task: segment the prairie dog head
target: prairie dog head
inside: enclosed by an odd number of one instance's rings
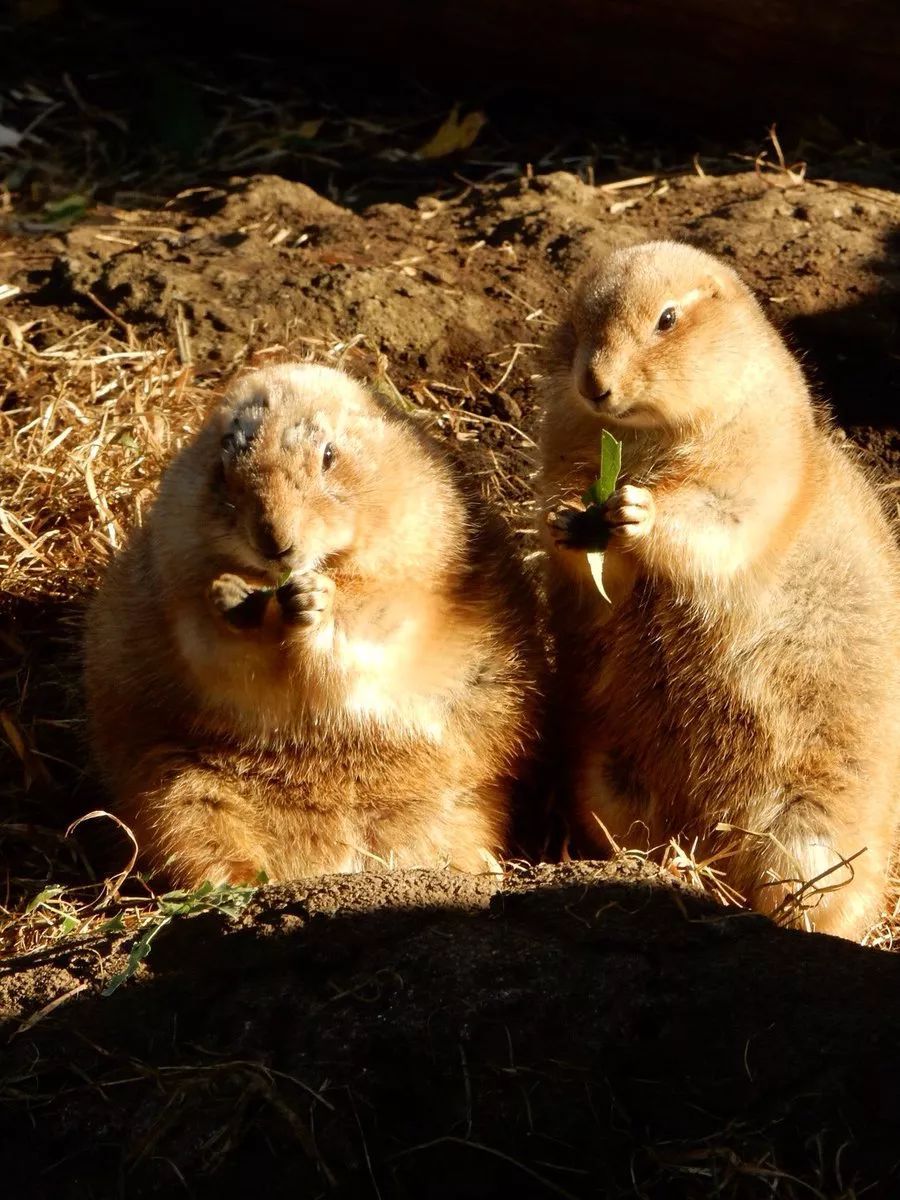
[[[607,425],[623,428],[675,430],[728,418],[752,388],[760,353],[760,328],[770,329],[748,288],[730,268],[697,249],[679,243],[653,242],[615,252],[585,274],[576,290],[567,316],[557,333],[554,355],[558,372],[567,375],[572,394]]]
[[[428,455],[406,417],[390,413],[360,383],[338,370],[311,362],[270,367],[243,377],[211,418],[198,441],[198,450],[209,465],[207,481],[209,501],[196,534],[233,567],[276,579],[291,571],[301,572],[338,565],[351,574],[390,572],[399,564],[414,570],[431,555],[442,552],[444,531],[452,537],[456,516],[438,455]]]

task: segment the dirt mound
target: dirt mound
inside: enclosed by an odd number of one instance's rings
[[[780,931],[758,916],[726,913],[634,862],[616,866],[545,869],[502,884],[437,874],[329,879],[261,892],[239,920],[193,918],[158,937],[142,980],[101,998],[92,947],[50,954],[42,966],[15,965],[20,999],[4,1025],[8,1043],[0,1086],[6,1109],[0,1144],[11,1194],[69,1196],[236,1195],[249,1188],[301,1195],[460,1196],[739,1196],[800,1195],[791,1178],[800,1177],[819,1195],[894,1194],[897,1178],[900,961],[829,938]],[[68,993],[68,999],[29,1027],[36,1006]]]
[[[424,197],[415,208],[379,204],[359,214],[338,207],[302,185],[271,177],[236,182],[227,190],[208,189],[155,216],[149,238],[147,214],[101,213],[68,234],[37,299],[69,303],[90,293],[131,325],[167,331],[173,343],[187,331],[192,359],[201,367],[230,363],[261,330],[295,349],[363,334],[388,355],[401,383],[420,393],[430,380],[464,389],[465,372],[473,372],[484,386],[478,398],[484,411],[530,410],[533,354],[573,275],[592,255],[651,238],[686,239],[733,262],[807,359],[816,381],[849,427],[875,426],[874,442],[896,414],[891,398],[900,383],[896,344],[900,282],[899,201],[893,193],[825,182],[789,185],[753,174],[656,180],[626,188],[591,188],[569,175],[559,173],[509,184],[480,186],[447,203]],[[894,466],[900,461],[892,430],[885,452]],[[516,346],[523,351],[507,376],[503,374]],[[110,240],[109,223],[117,225],[118,238]]]

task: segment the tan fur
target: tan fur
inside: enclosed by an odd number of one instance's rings
[[[510,552],[508,535],[441,449],[351,378],[328,367],[302,364],[275,367],[247,376],[165,473],[157,502],[125,551],[114,562],[88,616],[86,676],[94,754],[124,818],[135,830],[147,862],[179,885],[252,879],[262,870],[272,879],[390,865],[480,870],[504,847],[511,787],[532,745],[535,707],[533,613],[529,588]],[[235,586],[277,584],[288,568],[294,570],[289,587],[268,600],[256,625],[237,629],[220,609]],[[333,465],[323,471],[325,444],[333,446]],[[236,428],[244,446],[222,445]]]
[[[726,879],[759,909],[771,912],[798,886],[865,849],[852,864],[853,882],[823,895],[808,894],[806,918],[817,929],[857,938],[876,914],[897,832],[900,781],[900,558],[874,488],[816,413],[798,366],[741,280],[727,266],[688,246],[656,242],[616,253],[584,278],[556,335],[544,396],[541,497],[547,519],[548,582],[572,789],[581,828],[595,846],[606,844],[597,817],[621,845],[656,848],[671,837],[698,841],[697,858],[721,852]],[[604,425],[623,441],[623,480],[607,507],[610,608],[592,583],[584,551],[573,550],[557,509],[574,505],[597,473],[598,446]],[[674,306],[677,322],[667,333],[656,326],[664,307]],[[843,884],[852,873],[840,865],[820,886]]]

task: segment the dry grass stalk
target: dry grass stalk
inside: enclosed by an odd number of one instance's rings
[[[712,854],[698,855],[699,844],[696,838],[687,846],[674,837],[666,845],[640,849],[625,849],[616,840],[599,817],[595,817],[613,857],[632,857],[657,862],[661,868],[725,906],[749,909],[746,898],[727,883],[722,865],[734,852],[734,848],[726,847]],[[809,926],[808,910],[815,908],[824,895],[853,881],[853,861],[865,851],[861,850],[809,880],[796,878],[771,881],[767,886],[791,885],[791,889],[771,917],[777,924]],[[891,951],[900,939],[900,872],[894,869],[881,914],[862,940],[861,944]],[[742,835],[767,838],[772,836],[722,823],[718,828],[724,832],[732,831]],[[778,843],[783,853],[788,852]]]
[[[49,598],[70,600],[83,594],[96,580],[110,552],[121,545],[126,529],[137,520],[153,493],[161,467],[193,427],[211,397],[209,387],[200,387],[167,347],[155,342],[136,348],[122,331],[92,323],[81,325],[62,335],[38,320],[21,326],[10,317],[0,324],[0,397],[0,524],[7,535],[0,545],[0,585],[6,605],[13,599],[46,603]]]

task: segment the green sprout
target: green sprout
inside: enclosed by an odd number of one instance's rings
[[[159,896],[157,910],[142,928],[138,937],[130,949],[127,962],[123,969],[111,978],[102,993],[103,997],[109,996],[136,973],[140,965],[150,952],[154,938],[175,919],[203,912],[218,911],[235,918],[249,902],[257,887],[269,881],[261,871],[254,884],[239,885],[225,884],[215,885],[207,881],[193,891],[178,890]],[[104,932],[118,932],[121,927],[120,918],[113,918]]]
[[[599,476],[583,495],[582,499],[587,508],[602,506],[615,491],[621,469],[622,453],[622,443],[604,428],[601,439]],[[587,556],[593,579],[602,597],[607,603],[611,603],[603,578],[605,559],[605,550],[590,551]]]

